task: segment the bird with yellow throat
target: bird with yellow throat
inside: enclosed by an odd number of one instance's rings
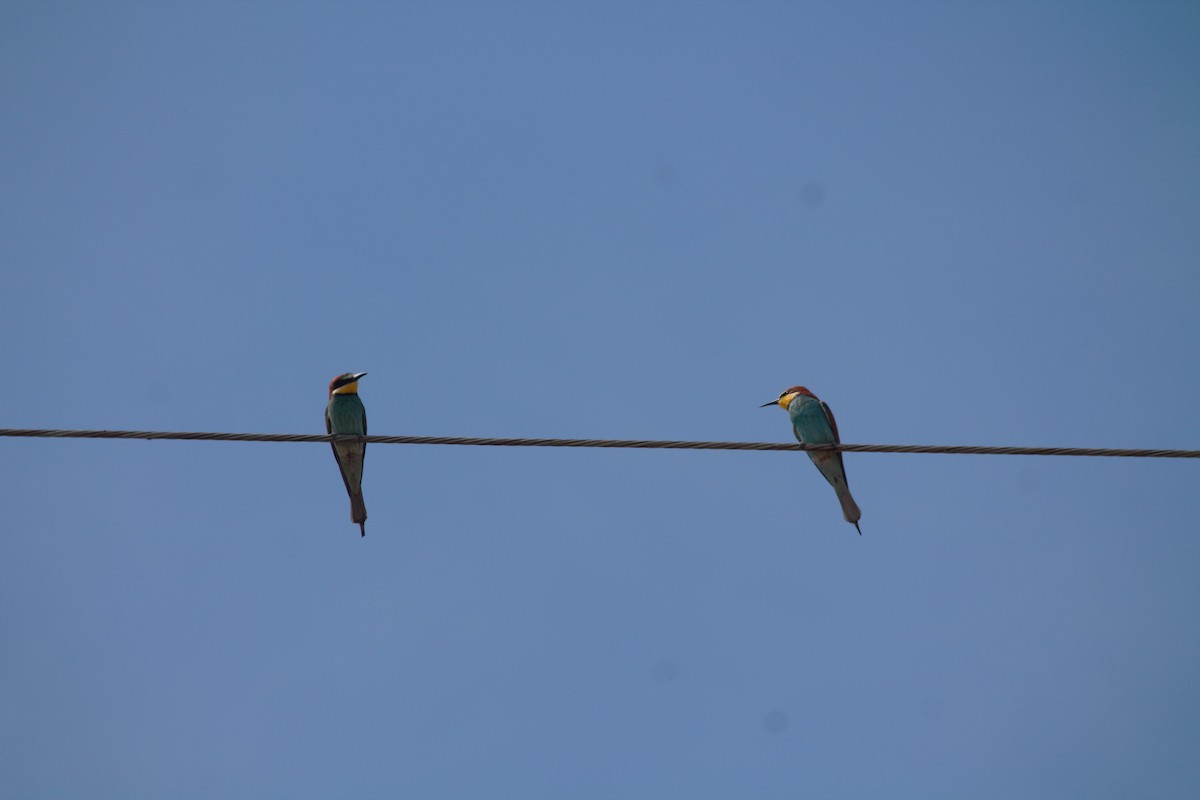
[[[367,372],[341,374],[333,379],[329,387],[329,399],[325,413],[326,433],[336,436],[361,437],[367,435],[367,422],[365,408],[358,395],[358,382]],[[367,515],[361,487],[366,443],[359,440],[347,438],[332,441],[331,446],[350,499],[352,521],[360,526],[361,535],[365,537],[365,523]]]
[[[794,386],[787,389],[775,400],[765,403],[761,407],[779,406],[788,412],[796,439],[802,444],[840,444],[840,437],[835,419],[828,405],[803,386]],[[808,455],[814,464],[835,490],[846,521],[853,524],[861,535],[858,523],[862,515],[850,492],[840,451],[826,452],[809,451]]]

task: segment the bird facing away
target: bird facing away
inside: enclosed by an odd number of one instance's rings
[[[836,422],[829,406],[804,387],[794,386],[785,390],[776,400],[765,403],[761,407],[778,405],[788,411],[796,439],[802,444],[841,444]],[[807,454],[819,470],[836,491],[846,521],[852,523],[861,536],[861,530],[857,524],[862,515],[849,490],[841,452],[811,452]]]
[[[329,387],[329,400],[325,413],[326,430],[328,434],[363,436],[367,435],[367,424],[365,408],[358,395],[358,381],[368,373],[345,373],[334,378]],[[365,442],[349,440],[330,442],[351,502],[351,520],[360,525],[361,535],[365,537],[365,523],[367,515],[361,487],[365,449]]]

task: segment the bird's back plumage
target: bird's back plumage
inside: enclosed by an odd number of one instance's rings
[[[802,444],[834,444],[841,443],[835,420],[829,406],[810,394],[799,394],[790,401],[787,408],[795,437]],[[808,452],[810,459],[835,490],[843,511],[844,519],[858,527],[858,522],[861,518],[861,512],[850,492],[847,481],[841,452]]]
[[[360,526],[361,533],[365,536],[365,523],[367,515],[361,487],[366,444],[355,441],[333,441],[331,446],[351,502],[351,520]],[[327,433],[334,434],[364,436],[368,433],[365,408],[356,393],[331,394],[325,415]]]

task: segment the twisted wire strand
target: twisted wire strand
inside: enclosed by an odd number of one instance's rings
[[[789,443],[639,440],[420,436],[384,436],[374,435],[354,437],[307,434],[283,434],[94,430],[12,429],[0,429],[0,437],[166,440],[311,443],[353,438],[376,444],[613,448],[692,450],[783,451],[980,455],[1065,456],[1160,458],[1200,458],[1200,450],[984,446],[855,444],[804,445]]]

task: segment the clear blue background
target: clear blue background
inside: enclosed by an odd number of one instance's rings
[[[1190,3],[6,3],[0,6],[1,426],[320,433],[329,379],[359,369],[373,434],[790,440],[784,412],[757,406],[800,382],[832,404],[847,442],[1200,448],[1196,409],[1200,352],[1200,9]],[[0,796],[16,798],[525,797],[1194,798],[1200,785],[1200,463],[1166,460],[860,455],[845,458],[865,535],[843,522],[831,490],[801,454],[371,446],[366,463],[367,539],[360,540],[328,445],[3,439],[0,493]]]

